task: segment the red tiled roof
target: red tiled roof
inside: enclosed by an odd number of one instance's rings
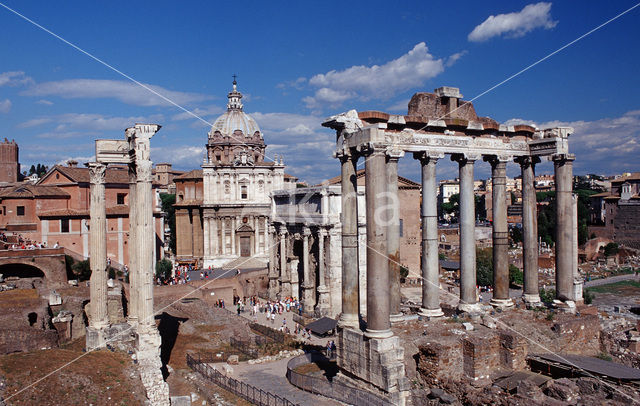
[[[37,214],[40,217],[89,217],[90,213],[89,209],[54,209],[50,210],[39,211]],[[129,205],[115,205],[114,206],[106,207],[106,216],[128,216],[129,212]],[[154,208],[154,214],[158,213]]]
[[[41,197],[45,198],[50,197],[55,197],[68,198],[71,196],[66,192],[57,186],[22,184],[6,188],[0,191],[0,198],[32,198]]]
[[[192,170],[179,176],[174,177],[174,181],[179,180],[200,179],[204,178],[203,177],[203,172],[200,168],[200,170]]]

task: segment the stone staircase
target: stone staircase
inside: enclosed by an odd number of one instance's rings
[[[222,266],[223,270],[235,269],[239,269],[243,270],[248,269],[254,270],[259,269],[267,269],[267,261],[264,259],[253,257],[240,257],[231,261]]]

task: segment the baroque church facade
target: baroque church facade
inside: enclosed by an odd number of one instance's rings
[[[285,173],[283,159],[276,156],[273,160],[266,157],[265,152],[267,146],[262,133],[256,121],[243,111],[242,93],[237,90],[237,83],[234,79],[232,91],[228,93],[227,111],[216,119],[208,134],[205,157],[200,170],[194,170],[175,178],[176,190],[176,256],[179,263],[194,263],[205,268],[225,266],[252,256],[252,263],[266,266],[269,258],[271,218],[272,214],[271,195],[273,191],[295,189],[297,178]]]

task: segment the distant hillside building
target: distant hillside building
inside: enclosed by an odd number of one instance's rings
[[[611,191],[591,196],[591,221],[596,224],[601,220],[605,225],[589,227],[589,234],[593,233],[597,236],[607,238],[624,245],[634,248],[640,249],[640,172],[627,173],[611,181]]]
[[[0,183],[12,183],[18,181],[20,175],[19,152],[18,144],[13,140],[9,141],[5,138],[3,142],[0,143]]]
[[[81,257],[89,258],[89,225],[90,179],[89,169],[75,166],[75,162],[70,162],[71,166],[56,165],[35,185],[27,183],[15,184],[0,191],[0,230],[20,234],[25,238],[34,242],[45,242],[50,248],[57,243]],[[107,222],[107,255],[115,266],[128,264],[129,209],[128,204],[129,182],[128,169],[123,166],[108,166],[105,176],[105,195]],[[156,240],[156,259],[163,258],[162,247],[164,243],[164,219],[157,192],[154,210]]]
[[[205,267],[219,267],[239,258],[255,257],[267,265],[269,251],[268,234],[271,217],[271,193],[275,190],[295,188],[297,179],[284,173],[283,158],[265,161],[266,145],[261,131],[255,120],[243,111],[242,95],[237,89],[237,84],[234,79],[233,89],[228,95],[227,111],[216,120],[208,134],[207,153],[201,170],[195,170],[174,178],[176,185],[176,210],[177,258],[179,262],[195,262]]]

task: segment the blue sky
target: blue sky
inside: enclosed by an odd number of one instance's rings
[[[244,109],[258,121],[269,145],[268,154],[284,154],[288,172],[312,183],[339,174],[339,163],[331,157],[335,138],[331,131],[319,127],[323,118],[352,108],[403,113],[412,94],[445,85],[459,87],[467,101],[636,4],[632,1],[496,2],[355,1],[345,2],[163,2],[25,2],[0,0],[6,5],[212,123],[224,111],[233,73],[238,75],[239,90],[245,94]],[[152,159],[156,162],[167,161],[184,170],[200,167],[208,126],[4,8],[0,9],[0,136],[18,141],[23,166],[41,162],[50,165],[73,157],[83,162],[92,158],[95,138],[122,138],[124,128],[136,122],[154,122],[164,126],[152,141]],[[527,121],[542,127],[559,124],[575,126],[570,149],[576,153],[575,173],[615,173],[640,170],[640,88],[638,39],[640,35],[640,6],[578,42],[474,101],[476,111],[502,122]],[[401,160],[401,174],[418,181],[420,167],[411,158]],[[457,170],[451,162],[438,166],[439,178],[455,178]],[[477,164],[476,178],[488,176],[489,164]],[[552,167],[544,162],[538,172],[552,172]],[[509,166],[510,176],[519,173],[515,164]]]

